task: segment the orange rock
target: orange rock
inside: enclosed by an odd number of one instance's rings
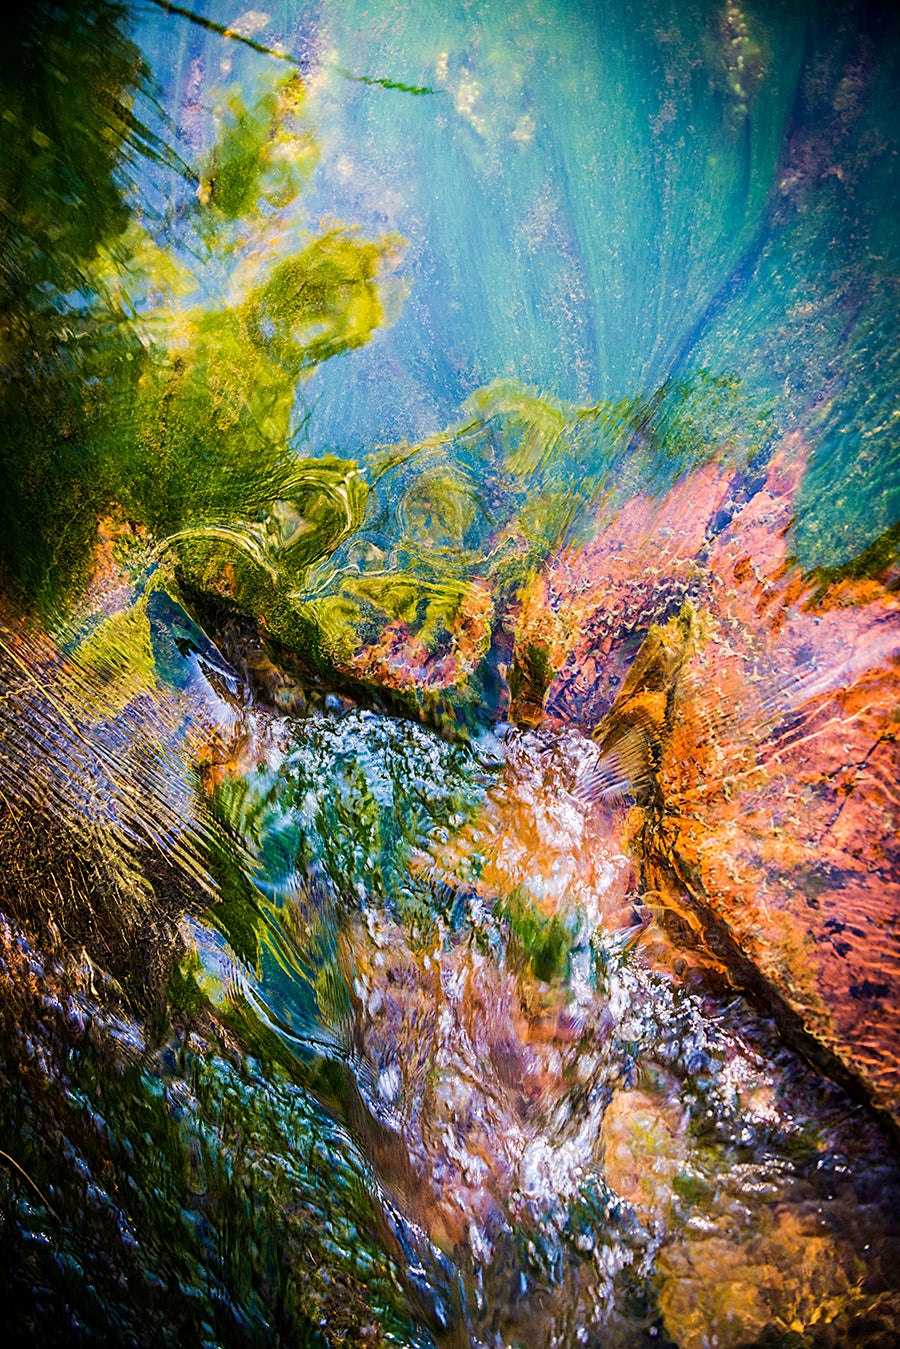
[[[593,728],[602,746],[613,748],[625,734],[642,737],[643,751],[629,758],[645,778],[628,832],[644,893],[668,910],[682,938],[705,946],[709,957],[770,1002],[793,1034],[814,1036],[823,1063],[859,1082],[874,1102],[900,1122],[900,598],[877,577],[835,580],[823,589],[789,558],[793,501],[808,455],[797,435],[788,437],[770,463],[765,482],[716,534],[711,523],[737,481],[712,467],[681,481],[659,503],[638,496],[581,551],[560,556],[525,596],[515,645],[518,668],[547,672],[543,689],[534,677],[523,681],[536,715]]]

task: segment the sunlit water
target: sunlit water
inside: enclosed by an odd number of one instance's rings
[[[123,16],[95,0],[20,15],[4,59],[3,466],[0,668],[0,1247],[6,1324],[16,1342],[104,1345],[601,1346],[894,1346],[900,1334],[900,1163],[897,1152],[897,660],[896,266],[896,26],[839,5],[483,6],[478,13],[340,3],[194,15],[157,3]]]
[[[578,785],[598,753],[579,733],[500,730],[463,748],[409,722],[354,708],[282,714],[266,707],[207,644],[171,658],[189,620],[175,604],[158,602],[153,651],[168,680],[127,705],[112,732],[97,688],[79,687],[65,661],[45,660],[40,697],[22,665],[6,667],[22,739],[41,734],[47,749],[23,748],[25,771],[3,780],[18,893],[4,927],[6,1116],[19,1142],[6,1159],[7,1247],[23,1326],[60,1318],[87,1340],[181,1343],[188,1329],[212,1342],[309,1342],[317,1323],[328,1341],[469,1344],[743,1344],[793,1331],[805,1343],[888,1343],[894,1319],[900,1177],[890,1144],[864,1114],[781,1045],[775,1028],[671,942],[640,895],[622,840],[626,803],[585,801]],[[149,782],[133,760],[141,738],[169,727],[193,744],[199,793],[187,794],[176,760],[158,757]],[[77,797],[103,771],[102,809]],[[149,1020],[136,1009],[158,999],[168,969],[168,995]],[[33,672],[39,653],[24,642],[18,652]],[[166,840],[137,833],[164,819]]]

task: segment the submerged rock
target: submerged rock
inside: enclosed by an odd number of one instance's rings
[[[543,689],[528,681],[514,709],[533,721],[535,704],[552,724],[573,720],[593,729],[601,747],[624,762],[637,803],[627,829],[647,902],[664,907],[684,941],[704,948],[736,981],[761,996],[796,1041],[845,1081],[852,1077],[874,1104],[900,1122],[900,944],[895,921],[900,903],[900,748],[900,603],[890,553],[874,575],[803,573],[787,553],[792,504],[807,459],[801,442],[792,436],[773,457],[763,478],[750,492],[741,476],[709,468],[676,485],[661,501],[637,497],[583,549],[557,558],[527,596],[515,643],[520,668],[547,670]]]
[[[895,1323],[900,1312],[888,1288],[898,1240],[890,1215],[898,1178],[884,1140],[839,1091],[822,1085],[728,987],[754,967],[702,917],[713,902],[684,868],[679,829],[697,824],[683,801],[693,783],[710,781],[731,723],[701,716],[721,636],[714,581],[646,633],[615,697],[592,712],[596,739],[548,715],[535,731],[505,727],[466,746],[284,681],[260,645],[246,648],[241,675],[159,585],[130,595],[129,624],[115,612],[63,652],[41,647],[43,690],[28,675],[36,652],[21,643],[9,687],[23,725],[36,719],[27,698],[55,697],[71,807],[57,823],[78,830],[77,792],[91,780],[80,761],[109,724],[166,726],[182,747],[163,767],[188,785],[183,814],[191,861],[172,877],[171,927],[157,936],[170,968],[171,1054],[213,1059],[207,1108],[230,1130],[233,1073],[243,1072],[272,1113],[268,1170],[285,1176],[275,1208],[262,1202],[268,1174],[245,1182],[256,1206],[245,1239],[286,1231],[291,1258],[253,1298],[261,1324],[274,1297],[343,1324],[334,1288],[358,1290],[350,1343],[365,1343],[362,1328],[384,1319],[365,1261],[394,1268],[390,1297],[441,1343],[510,1344],[640,1343],[647,1332],[693,1348],[713,1333],[724,1346],[791,1332],[850,1344],[853,1319],[877,1311]],[[300,1102],[330,1123],[333,1155],[365,1177],[364,1250],[331,1210],[330,1169],[291,1163],[280,1133]],[[131,819],[130,739],[105,759],[117,790],[105,803],[111,845]],[[231,1196],[214,1150],[198,1153],[196,1187]],[[319,1223],[314,1286],[302,1283],[297,1230]],[[55,1207],[59,1168],[45,1150],[35,1179]],[[98,1037],[116,1033],[112,995],[93,1012]],[[741,732],[751,713],[736,699],[731,708]],[[147,822],[169,814],[157,791]],[[232,646],[238,652],[248,631],[235,623]],[[217,1052],[234,1060],[234,1071],[214,1066]],[[116,894],[102,879],[112,924]],[[34,770],[52,785],[50,761]],[[700,723],[708,738],[685,745]],[[759,957],[771,993],[778,985]]]
[[[292,706],[305,705],[312,686],[320,703],[329,685],[346,696],[410,714],[454,733],[477,731],[479,719],[508,716],[521,726],[576,727],[598,743],[599,763],[582,767],[576,791],[590,800],[627,796],[635,808],[618,828],[636,870],[643,909],[662,906],[679,943],[701,949],[708,964],[760,999],[795,1044],[900,1124],[900,945],[894,921],[900,899],[900,753],[896,742],[900,699],[900,604],[893,548],[876,546],[841,570],[804,572],[789,553],[795,498],[807,466],[808,448],[796,432],[759,456],[753,471],[709,463],[683,474],[660,494],[645,489],[601,509],[590,541],[555,554],[513,600],[500,573],[470,581],[438,601],[406,575],[371,638],[342,655],[325,628],[313,642],[306,667],[277,643],[269,654],[293,667]],[[587,851],[572,839],[559,852],[555,886],[571,885]],[[314,606],[303,621],[315,628]]]

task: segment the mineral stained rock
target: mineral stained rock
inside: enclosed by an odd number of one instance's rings
[[[900,596],[893,549],[878,547],[839,570],[805,573],[790,553],[795,498],[810,457],[806,442],[796,433],[784,437],[761,468],[740,470],[713,462],[683,475],[663,494],[640,491],[602,516],[589,543],[559,552],[514,599],[493,593],[488,582],[471,583],[453,613],[436,626],[446,639],[424,642],[399,618],[329,667],[333,685],[439,723],[491,695],[481,712],[525,726],[575,727],[598,742],[605,766],[592,789],[608,798],[611,784],[636,800],[623,828],[645,910],[662,909],[673,937],[761,998],[796,1044],[900,1124],[900,787]]]
[[[414,592],[405,609],[345,654],[333,650],[320,677],[334,688],[459,729],[473,713],[530,727],[575,728],[597,740],[605,765],[592,789],[607,798],[613,785],[637,802],[623,828],[645,910],[663,909],[671,934],[761,998],[796,1044],[900,1124],[900,829],[900,595],[893,548],[877,546],[841,569],[805,573],[790,553],[796,496],[810,457],[807,443],[795,432],[778,441],[764,464],[741,470],[713,462],[685,473],[663,494],[641,489],[616,507],[603,506],[590,542],[558,552],[515,596],[475,579],[430,625],[406,620],[416,607]],[[260,632],[276,641],[276,663],[287,639],[263,613]]]
[[[808,457],[799,436],[791,436],[777,450],[757,482],[710,466],[675,485],[662,500],[638,495],[582,549],[559,556],[526,594],[516,635],[514,720],[581,724],[608,753],[627,760],[638,802],[626,825],[646,904],[661,907],[684,937],[769,1003],[786,1030],[833,1073],[862,1087],[871,1101],[900,1122],[900,786],[900,595],[889,562],[865,577],[852,565],[829,574],[804,575],[788,553],[793,500]]]

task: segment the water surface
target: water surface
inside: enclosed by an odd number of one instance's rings
[[[0,1227],[9,1329],[35,1343],[491,1346],[893,1345],[900,1325],[897,1128],[900,953],[896,950],[898,614],[896,25],[866,7],[828,4],[417,6],[280,3],[265,11],[91,2],[23,11],[4,40],[0,593],[1,960]]]

